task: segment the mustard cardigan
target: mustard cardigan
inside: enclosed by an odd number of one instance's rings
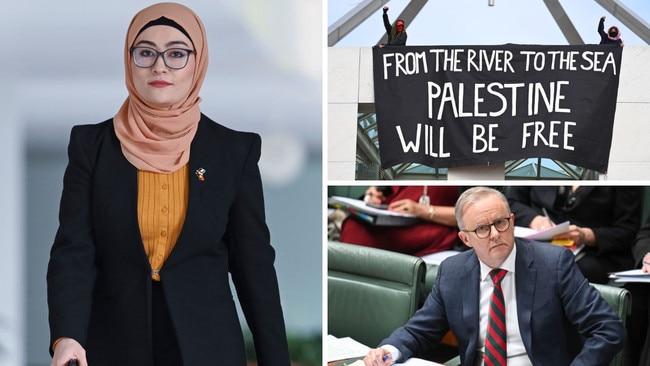
[[[138,220],[145,251],[151,265],[153,280],[160,281],[159,272],[175,245],[185,220],[188,198],[188,166],[186,165],[171,174],[156,173],[138,170]]]

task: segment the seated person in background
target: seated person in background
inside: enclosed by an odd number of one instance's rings
[[[340,236],[340,242],[361,245],[394,251],[416,256],[421,256],[454,248],[459,242],[457,235],[458,231],[453,207],[458,196],[458,188],[447,186],[396,186],[392,187],[369,187],[363,199],[369,204],[388,204],[387,209],[393,211],[414,214],[424,221],[415,225],[402,227],[388,226],[376,226],[359,220],[350,216],[343,221]],[[420,204],[420,199],[423,195],[429,198],[430,205]]]
[[[458,234],[464,244],[472,249],[448,258],[441,263],[433,290],[424,304],[404,326],[397,329],[375,349],[370,350],[364,359],[365,365],[387,365],[421,355],[440,342],[450,328],[458,340],[459,353],[462,365],[479,365],[483,359],[486,365],[506,365],[506,361],[518,365],[607,365],[622,348],[626,337],[624,325],[609,305],[581,274],[570,251],[554,245],[543,245],[524,239],[514,237],[513,215],[503,194],[491,188],[475,187],[462,193],[456,206],[456,217],[461,230]],[[503,336],[497,336],[492,328],[494,318],[488,309],[498,307],[505,318],[501,320]],[[500,359],[501,363],[492,362],[489,357]],[[580,343],[573,348],[569,339]],[[574,327],[565,327],[570,322]],[[503,348],[503,353],[494,351]]]
[[[625,357],[626,365],[650,365],[650,283],[639,283],[629,282],[624,285],[631,292],[632,298],[632,310],[628,320],[628,346],[629,352]],[[650,214],[642,226],[632,247],[634,259],[634,269],[640,269],[646,273],[650,273]]]
[[[584,244],[583,255],[577,263],[583,275],[592,283],[608,283],[608,273],[632,268],[633,262],[631,247],[639,227],[641,218],[643,195],[643,187],[608,186],[569,186],[565,187],[537,186],[529,187],[510,187],[508,194],[509,204],[516,218],[515,225],[541,230],[560,222],[571,221],[570,230],[567,234],[559,235],[553,239],[572,239],[577,245]]]

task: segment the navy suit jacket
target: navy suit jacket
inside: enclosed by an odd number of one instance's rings
[[[574,262],[573,254],[565,248],[516,238],[515,280],[519,328],[527,352],[534,365],[608,365],[612,358],[622,349],[626,335],[623,323],[613,311],[609,305],[581,274]],[[472,249],[449,258],[440,265],[435,284],[423,307],[402,327],[398,329],[380,343],[396,346],[404,359],[424,354],[440,341],[450,328],[458,340],[459,353],[463,365],[475,365],[479,336],[479,296],[480,268],[477,256]],[[581,344],[576,352],[571,346],[572,341],[580,338]],[[577,329],[578,338],[568,329]]]
[[[185,221],[176,245],[160,272],[166,298],[184,362],[188,365],[245,365],[243,336],[229,283],[229,274],[236,287],[238,298],[253,336],[260,365],[289,365],[289,356],[274,264],[275,255],[265,221],[264,202],[258,165],[261,143],[258,135],[230,130],[202,116],[191,145],[188,205]],[[52,247],[47,277],[51,340],[67,336],[76,339],[86,348],[89,365],[151,365],[151,268],[143,247],[137,217],[137,169],[124,158],[111,120],[95,125],[75,126],[72,130],[68,150],[69,162],[65,172],[59,218],[60,224]],[[203,181],[194,172],[202,167],[205,171]]]

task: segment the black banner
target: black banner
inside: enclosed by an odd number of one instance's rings
[[[414,46],[373,48],[375,102],[381,163],[384,169],[400,163],[420,163],[435,168],[473,165],[480,165],[532,157],[550,158],[605,173],[608,165],[619,80],[622,47],[601,45],[567,46],[509,45],[495,46]]]

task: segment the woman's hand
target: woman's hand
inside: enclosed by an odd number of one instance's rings
[[[402,200],[395,201],[389,204],[388,209],[389,210],[396,212],[411,214],[415,215],[426,222],[428,222],[457,228],[457,223],[455,215],[455,206],[422,205],[410,199],[404,199]]]
[[[67,366],[70,360],[77,359],[77,366],[88,366],[85,350],[79,342],[71,338],[61,338],[56,344],[53,357],[50,366]]]
[[[397,201],[391,202],[388,207],[388,210],[404,213],[413,214],[419,217],[427,216],[423,206],[410,199],[403,199]]]
[[[529,227],[535,230],[539,231],[547,229],[552,227],[555,226],[555,223],[551,221],[548,217],[540,215],[538,215],[533,219],[529,225]]]
[[[592,229],[589,228],[579,227],[575,225],[569,225],[569,231],[563,234],[557,235],[552,238],[555,239],[565,239],[573,240],[574,244],[578,245],[578,246],[583,244],[586,246],[595,246],[596,244],[595,236]]]
[[[650,273],[650,253],[648,253],[644,256],[642,264],[642,271],[645,273]]]
[[[364,197],[364,202],[368,204],[377,205],[381,204],[385,199],[385,198],[384,194],[380,191],[377,190],[376,187],[372,186],[366,190]]]

